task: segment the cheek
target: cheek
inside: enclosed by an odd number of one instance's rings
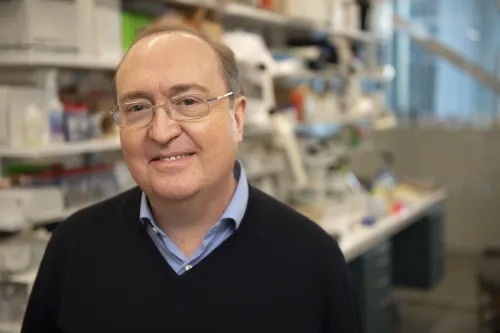
[[[233,154],[237,146],[237,132],[234,121],[230,115],[226,114],[227,115],[219,115],[205,120],[207,121],[194,124],[188,129],[187,127],[185,131],[189,131],[192,138],[201,149],[206,160],[205,162],[215,163],[218,161],[225,159],[221,157],[228,157]]]
[[[144,158],[144,151],[143,146],[144,138],[144,134],[139,132],[127,131],[129,132],[123,131],[120,134],[121,146],[123,155],[132,172],[140,167]]]

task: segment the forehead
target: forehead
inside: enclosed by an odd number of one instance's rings
[[[204,41],[194,36],[185,33],[175,32],[149,36],[136,43],[129,51],[122,62],[116,76],[116,86],[118,94],[133,90],[155,90],[164,91],[175,85],[182,84],[198,84],[204,86],[210,91],[223,91],[225,86],[221,71],[219,58],[213,49]]]

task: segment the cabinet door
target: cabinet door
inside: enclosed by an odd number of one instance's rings
[[[444,264],[443,225],[443,211],[440,204],[428,210],[426,214],[417,222],[394,237],[392,241],[392,262],[393,266],[392,275],[392,281],[394,285],[400,286],[429,289],[436,285],[442,277]]]
[[[349,264],[353,281],[359,298],[359,303],[361,314],[367,333],[376,333],[380,332],[389,333],[393,331],[390,308],[392,287],[391,286],[391,248],[389,242],[384,242],[367,253]]]

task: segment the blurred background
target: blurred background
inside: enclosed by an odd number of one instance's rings
[[[238,152],[251,184],[278,198],[312,219],[338,240],[350,268],[362,317],[368,333],[412,332],[455,333],[500,332],[500,148],[500,0],[67,0],[0,0],[0,332],[18,333],[30,289],[51,231],[73,212],[135,186],[121,156],[118,130],[108,114],[114,102],[113,73],[139,28],[153,22],[188,25],[225,44],[235,52],[248,105],[244,139]]]

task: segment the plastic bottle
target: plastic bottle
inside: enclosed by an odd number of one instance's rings
[[[392,36],[394,28],[393,25],[393,11],[391,2],[387,0],[377,0],[371,2],[371,7],[369,11],[367,20],[369,28],[376,37],[385,43],[389,41]]]
[[[361,220],[362,224],[369,226],[375,224],[377,220],[384,217],[388,215],[389,211],[386,204],[386,198],[383,192],[381,192],[381,188],[377,189],[373,187],[369,189],[371,194],[367,197],[366,204],[366,216]]]
[[[49,117],[50,131],[49,129],[50,141],[53,142],[63,142],[65,138],[64,133],[64,106],[59,98],[57,86],[57,74],[55,71],[51,71],[47,74],[46,89],[46,100]]]
[[[392,175],[387,169],[383,168],[379,172],[378,176],[374,183],[373,190],[374,195],[377,196],[379,195],[384,198],[385,203],[387,211],[392,211],[392,208],[395,201],[394,198],[394,191],[396,187],[396,182]]]
[[[25,112],[23,128],[23,141],[24,145],[31,146],[39,146],[47,143],[48,139],[48,125],[47,121],[46,116],[35,104],[32,103],[27,106]]]

